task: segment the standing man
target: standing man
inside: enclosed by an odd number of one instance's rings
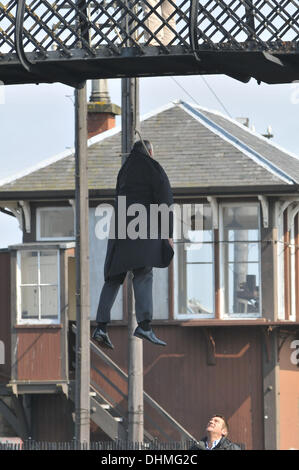
[[[206,428],[206,434],[204,438],[192,446],[191,450],[242,450],[239,446],[231,441],[227,438],[228,432],[228,425],[226,420],[224,416],[217,414],[211,417]]]
[[[110,321],[110,313],[120,287],[124,280],[128,271],[133,271],[133,286],[135,298],[135,309],[138,326],[133,334],[142,339],[146,339],[156,345],[166,346],[165,342],[157,338],[151,327],[153,312],[152,287],[153,283],[152,267],[168,267],[173,257],[173,213],[169,209],[173,202],[173,197],[168,178],[162,166],[154,159],[153,148],[150,142],[146,140],[136,142],[129,156],[121,168],[117,178],[115,205],[115,238],[109,237],[104,269],[105,282],[99,300],[96,322],[97,326],[92,336],[104,348],[114,349],[107,332],[107,325]],[[134,212],[133,204],[137,204],[144,210],[142,218],[138,218],[139,236],[135,237],[135,233],[130,231],[135,217],[129,209],[130,205]],[[161,204],[167,208],[167,214],[161,212],[155,224],[150,209]],[[125,214],[121,213],[121,205],[125,198]],[[122,232],[125,227],[125,236]]]

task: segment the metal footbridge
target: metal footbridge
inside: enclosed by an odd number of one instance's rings
[[[268,83],[288,83],[299,79],[299,0],[75,0],[7,0],[0,2],[0,80],[6,84],[45,83],[60,82],[75,86],[86,79],[199,74],[225,74],[246,83],[251,78]]]

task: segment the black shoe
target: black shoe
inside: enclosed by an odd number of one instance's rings
[[[108,334],[99,328],[97,327],[94,331],[92,335],[92,338],[99,342],[102,347],[105,348],[110,349],[114,349],[114,347],[109,338]]]
[[[152,329],[148,330],[148,331],[143,329],[139,326],[137,326],[136,330],[135,328],[134,336],[135,336],[141,339],[146,339],[152,343],[157,345],[166,346],[167,343],[157,338],[155,334]]]

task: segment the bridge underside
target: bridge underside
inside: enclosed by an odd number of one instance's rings
[[[275,53],[275,56],[267,52],[247,52],[233,51],[202,52],[198,54],[200,60],[195,59],[194,54],[183,52],[179,46],[171,46],[169,55],[161,54],[158,47],[152,48],[141,57],[134,48],[129,48],[120,55],[115,57],[105,57],[105,51],[98,50],[96,56],[91,58],[84,57],[84,51],[75,50],[72,58],[60,58],[56,52],[49,52],[47,59],[36,61],[29,72],[23,67],[17,57],[13,59],[7,64],[0,64],[0,78],[6,84],[48,83],[60,82],[75,86],[84,80],[99,78],[146,77],[154,76],[212,74],[224,74],[246,83],[250,78],[254,78],[259,82],[265,82],[269,84],[288,83],[299,79],[299,54]],[[28,54],[29,58],[34,54]]]
[[[292,82],[299,79],[299,0],[178,0],[59,0],[53,1],[27,0],[8,0],[4,5],[0,2],[0,80],[7,84],[44,83],[62,82],[74,86],[87,79],[203,74],[226,74],[244,82],[251,78],[271,84]]]

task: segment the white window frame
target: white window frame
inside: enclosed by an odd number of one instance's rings
[[[295,255],[295,228],[294,219],[291,227],[290,234],[290,266],[291,270],[290,277],[291,301],[290,321],[295,321],[296,319],[296,282]]]
[[[67,241],[75,240],[75,226],[76,228],[75,213],[74,216],[74,236],[72,237],[43,237],[42,238],[40,229],[41,219],[41,212],[44,211],[50,212],[54,210],[56,211],[58,210],[63,211],[71,209],[74,211],[74,209],[70,206],[54,206],[50,207],[46,206],[48,207],[38,207],[36,210],[36,237],[37,241],[51,241],[55,240],[60,241],[64,241],[69,240]]]
[[[17,250],[16,275],[16,290],[17,324],[22,325],[37,325],[44,324],[42,325],[58,324],[61,322],[61,318],[60,287],[60,250],[56,248],[35,248],[33,247],[29,249],[21,249]],[[40,291],[39,294],[39,318],[37,319],[27,318],[29,319],[22,318],[21,305],[21,287],[24,285],[21,282],[21,252],[29,251],[38,253],[38,284],[24,284],[26,286],[38,286],[39,289],[42,286],[48,286],[54,284],[40,284],[40,252],[47,251],[56,251],[57,255],[57,297],[58,295],[57,304],[57,308],[58,310],[56,318],[41,318],[41,302]]]
[[[260,311],[256,313],[251,312],[249,313],[229,313],[225,311],[225,289],[228,287],[224,285],[224,273],[225,265],[223,245],[223,209],[227,207],[231,207],[250,206],[256,205],[258,208],[258,238],[260,241],[261,231],[261,215],[260,217],[261,210],[259,202],[244,202],[223,202],[219,203],[219,248],[220,270],[219,277],[220,275],[220,318],[225,320],[236,319],[245,319],[243,320],[262,318],[262,292],[261,285],[262,287],[261,270],[261,243],[259,243],[258,251],[259,259],[259,278],[260,282],[259,291],[259,299]]]
[[[179,274],[179,260],[178,251],[175,247],[176,245],[175,241],[177,237],[176,228],[176,222],[174,225],[174,253],[175,251],[174,260],[174,284],[173,288],[174,292],[174,319],[178,320],[197,319],[195,320],[208,319],[214,319],[215,317],[215,262],[215,253],[214,249],[215,245],[213,225],[213,210],[212,213],[212,243],[211,241],[212,249],[212,280],[213,284],[212,288],[213,296],[213,313],[180,313],[178,309],[178,296]],[[181,203],[179,205],[181,206],[185,203]],[[205,201],[203,204],[208,205]]]
[[[296,292],[296,261],[295,232],[295,226],[296,216],[299,212],[299,207],[298,202],[294,208],[295,209],[287,208],[291,211],[288,215],[288,221],[290,224],[290,240],[290,280],[291,298],[290,321],[296,321],[296,295],[298,295],[298,292]],[[296,222],[299,223],[299,221]]]
[[[279,201],[275,203],[275,213],[277,232],[277,294],[277,316],[279,320],[285,320],[285,309],[284,278],[284,255],[283,251],[284,241],[284,231],[283,212],[281,209],[283,202]]]

